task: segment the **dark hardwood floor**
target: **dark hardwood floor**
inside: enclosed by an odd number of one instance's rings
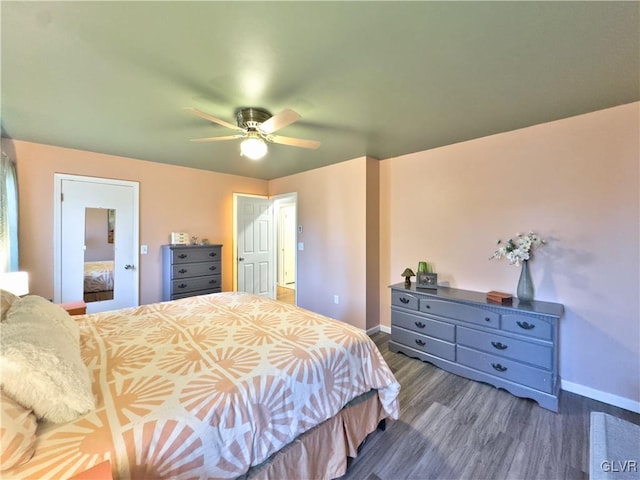
[[[589,427],[591,411],[602,411],[640,425],[640,415],[571,393],[562,392],[558,414],[539,407],[533,400],[522,399],[489,385],[472,381],[444,371],[430,364],[391,352],[387,348],[389,334],[377,333],[372,336],[401,385],[399,421],[388,421],[386,430],[376,432],[369,437],[341,480],[470,479],[476,480],[527,479],[587,479],[589,470]]]

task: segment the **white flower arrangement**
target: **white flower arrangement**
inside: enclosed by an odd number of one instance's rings
[[[545,240],[533,232],[528,233],[530,234],[524,235],[519,233],[513,238],[509,239],[505,242],[499,239],[496,243],[500,246],[489,259],[497,259],[506,258],[510,264],[519,266],[522,262],[530,259],[533,252],[537,249],[546,244]]]

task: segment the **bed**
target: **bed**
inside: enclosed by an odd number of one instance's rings
[[[61,423],[38,421],[34,455],[27,461],[1,473],[2,478],[67,478],[110,460],[113,478],[337,478],[346,472],[347,456],[354,457],[361,442],[387,418],[397,419],[399,385],[374,343],[359,329],[294,306],[248,294],[225,292],[72,318],[78,326],[79,354],[86,369],[95,405],[84,413],[88,405],[78,405],[75,419]],[[1,325],[3,342],[12,340],[8,328],[26,320],[13,317],[14,302]],[[16,397],[5,382],[7,345],[3,345],[1,365],[3,396]],[[65,408],[83,396],[75,394],[69,397]]]
[[[113,299],[113,294],[114,280],[113,275],[114,265],[114,261],[93,261],[84,263],[84,301],[87,302],[109,300]]]

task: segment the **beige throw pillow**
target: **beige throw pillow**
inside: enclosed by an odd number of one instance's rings
[[[7,313],[5,322],[2,323],[0,339],[0,380],[4,391],[24,407],[33,410],[37,418],[57,423],[68,422],[94,409],[95,405],[89,373],[81,358],[79,343],[79,329],[74,320],[59,306],[37,296],[27,296],[15,301]]]
[[[36,418],[32,411],[23,407],[12,399],[3,393],[0,393],[0,407],[1,411],[0,420],[0,470],[4,471],[27,462],[33,455],[35,448],[37,423]]]
[[[9,309],[14,302],[14,301],[19,299],[19,297],[12,293],[5,290],[0,289],[0,322],[5,321],[6,314]]]

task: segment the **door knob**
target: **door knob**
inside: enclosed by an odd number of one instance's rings
[[[244,261],[244,257],[240,257],[239,256],[238,261]]]
[[[129,269],[133,269],[134,267],[134,265],[128,264],[127,263],[124,267],[124,269],[129,270]]]

